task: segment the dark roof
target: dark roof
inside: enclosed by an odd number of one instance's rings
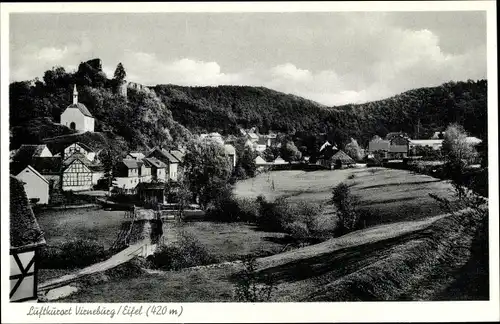
[[[161,182],[141,182],[135,187],[139,190],[164,190],[165,188],[165,183]]]
[[[46,143],[50,150],[54,153],[62,152],[63,150],[71,144],[76,143],[83,144],[90,148],[90,151],[97,152],[102,149],[108,147],[108,141],[103,133],[95,132],[86,132],[84,133],[80,133],[65,135],[43,139],[43,142]]]
[[[91,171],[104,171],[104,166],[101,164],[92,164],[88,166]]]
[[[257,144],[263,145],[267,145],[267,138],[263,136],[259,136],[259,138],[257,142]]]
[[[20,251],[27,248],[39,246],[46,243],[45,242],[42,231],[39,226],[31,208],[22,182],[14,176],[10,176],[10,249],[16,251]]]
[[[43,150],[46,146],[45,144],[23,144],[16,152],[12,159],[17,162],[22,162],[28,164],[30,164],[31,160],[36,157],[39,157]]]
[[[163,149],[158,149],[160,148],[155,147],[146,154],[146,157],[151,157],[153,153],[158,152],[164,159],[164,161],[168,161],[170,163],[179,163],[180,161],[173,155],[169,152]]]
[[[96,152],[86,144],[79,142],[75,142],[70,144],[69,144],[64,147],[66,148],[74,144],[78,145],[84,149],[88,152]]]
[[[61,170],[62,166],[62,159],[59,157],[44,157],[40,158],[35,158],[32,165],[34,168],[36,170],[43,175],[46,174],[59,174]]]
[[[405,133],[401,132],[390,132],[386,135],[385,139],[387,140],[391,140],[397,137],[402,137],[406,138],[409,136]]]
[[[80,103],[75,103],[77,104],[70,104],[66,109],[74,108],[79,109],[82,114],[89,117],[93,117],[92,115],[84,104]]]
[[[138,161],[134,159],[123,159],[122,162],[126,167],[130,169],[139,168],[140,166]]]
[[[150,158],[145,158],[142,160],[157,168],[165,168],[167,167],[166,164],[159,160],[153,157],[148,157]]]
[[[344,164],[355,164],[356,162],[348,155],[343,151],[341,150],[339,150],[330,158],[335,161],[338,160],[339,160]]]
[[[83,153],[77,152],[75,152],[63,162],[65,166],[68,166],[74,162],[72,161],[79,160],[85,165],[88,167],[92,165],[92,162],[86,158],[86,157]]]
[[[169,152],[180,162],[183,162],[183,159],[185,154],[178,150],[173,150]]]

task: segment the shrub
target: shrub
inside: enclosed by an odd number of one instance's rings
[[[356,208],[358,202],[356,198],[351,194],[349,186],[348,187],[345,183],[341,183],[334,188],[333,193],[332,201],[337,208],[338,222],[338,234],[342,235],[357,229],[359,222],[359,214]]]
[[[102,261],[107,258],[108,254],[105,250],[103,245],[96,241],[85,239],[77,239],[63,244],[62,246],[58,248],[49,246],[41,250],[40,259],[41,259],[40,266],[43,268],[71,268],[84,267]]]
[[[310,239],[311,235],[307,225],[303,222],[297,221],[295,221],[290,224],[286,224],[285,226],[285,230],[293,239],[299,243],[303,243]]]
[[[259,205],[259,216],[257,220],[257,224],[261,229],[269,231],[276,231],[280,232],[284,231],[284,224],[290,223],[294,221],[296,217],[296,211],[291,204],[287,202],[285,198],[281,197],[277,199],[273,202],[268,202],[262,197],[258,197]]]
[[[235,291],[237,300],[241,302],[265,302],[271,300],[273,290],[275,289],[274,280],[270,275],[263,278],[263,283],[261,283],[258,273],[256,270],[257,263],[255,257],[249,257],[244,260],[244,269],[237,276],[237,281]]]
[[[170,245],[162,245],[157,250],[150,258],[150,260],[156,268],[167,270],[178,270],[184,268],[215,263],[219,262],[215,257],[208,252],[204,246],[200,244],[196,238],[182,231],[178,241]]]

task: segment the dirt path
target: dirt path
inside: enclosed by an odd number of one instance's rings
[[[70,274],[42,283],[38,286],[38,291],[47,291],[51,289],[63,286],[73,282],[85,276],[96,273],[102,272],[120,265],[129,261],[136,256],[142,256],[146,255],[152,251],[154,251],[155,246],[151,244],[150,239],[145,239],[130,246],[124,250],[114,255],[110,258],[104,261],[94,264],[82,269],[77,272]]]

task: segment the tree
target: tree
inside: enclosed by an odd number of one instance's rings
[[[231,165],[225,154],[224,148],[216,142],[193,140],[188,143],[186,153],[183,164],[184,172],[185,177],[190,190],[199,200],[200,206],[205,209],[213,200],[218,194],[222,190],[227,186],[231,173]]]
[[[124,80],[126,76],[126,72],[121,62],[117,64],[117,66],[114,73],[114,79],[118,81],[122,81]]]
[[[285,145],[282,145],[281,152],[281,156],[284,160],[289,162],[301,160],[302,155],[301,153],[292,141],[287,141]]]
[[[350,232],[354,230],[358,227],[360,217],[359,213],[356,209],[358,202],[357,198],[352,195],[349,187],[345,183],[341,183],[335,187],[333,191],[332,200],[337,209],[338,221],[338,226],[337,230],[340,234],[344,234]]]
[[[356,140],[353,138],[352,137],[350,141],[345,147],[345,152],[352,158],[356,161],[361,161],[363,157],[363,152]]]
[[[240,168],[244,170],[244,174],[248,177],[254,177],[256,172],[256,168],[255,159],[257,155],[251,148],[247,147],[243,150],[243,152],[237,162],[235,170]]]
[[[452,124],[446,128],[442,148],[443,154],[445,158],[446,171],[448,172],[448,177],[450,178],[458,193],[460,199],[466,189],[464,187],[468,185],[465,175],[465,170],[468,165],[473,163],[477,160],[478,154],[476,150],[472,144],[467,142],[467,134],[462,126],[457,124]]]
[[[271,147],[267,147],[262,153],[262,158],[266,161],[271,162],[269,161],[274,161],[278,156],[280,152],[280,149],[274,146],[269,146]]]

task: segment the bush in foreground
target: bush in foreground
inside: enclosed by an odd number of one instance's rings
[[[244,268],[236,277],[237,280],[235,289],[236,299],[241,302],[266,302],[270,301],[275,287],[272,277],[268,276],[261,280],[256,269],[257,267],[257,262],[254,257],[250,257],[244,260]]]
[[[338,222],[337,232],[342,235],[357,229],[359,225],[360,215],[356,208],[358,201],[355,197],[351,194],[349,186],[344,183],[341,183],[334,188],[333,193],[332,201],[337,208]]]
[[[64,243],[61,247],[49,246],[41,250],[40,261],[41,259],[40,266],[43,268],[56,268],[63,269],[83,267],[105,260],[108,256],[108,254],[105,250],[103,245],[94,240],[82,239],[78,239]]]
[[[171,245],[162,245],[157,250],[150,258],[150,260],[156,268],[164,270],[177,270],[185,268],[216,263],[219,261],[214,256],[210,254],[206,248],[202,245],[199,242],[194,236],[184,232],[180,234],[179,240]]]

